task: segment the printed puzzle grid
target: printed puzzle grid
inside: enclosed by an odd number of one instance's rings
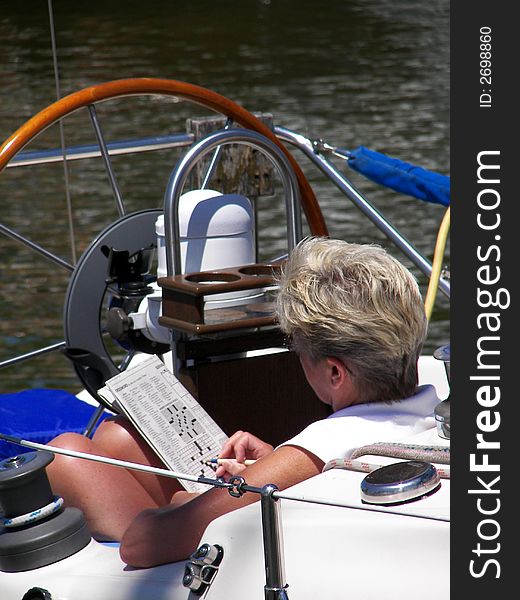
[[[107,387],[117,399],[118,403],[146,440],[170,469],[193,476],[214,477],[214,473],[205,461],[219,454],[227,436],[179,381],[156,356],[151,356],[136,367],[122,373],[107,382]],[[188,491],[205,491],[207,486],[187,481],[180,481]]]

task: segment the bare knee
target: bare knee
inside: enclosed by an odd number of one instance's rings
[[[118,415],[107,419],[102,422],[97,429],[93,437],[93,442],[98,446],[104,449],[112,457],[135,462],[144,462],[147,464],[158,465],[162,464],[140,434],[127,418]]]
[[[50,444],[55,447],[82,453],[93,454],[92,442],[90,439],[80,434],[72,433],[63,433],[55,438]],[[82,459],[56,453],[53,460],[47,468],[48,473],[54,479],[58,473],[63,473],[75,469],[84,462]]]
[[[53,488],[57,488],[62,491],[73,482],[84,468],[84,460],[56,453],[53,460],[48,466],[46,470]],[[50,445],[67,450],[89,454],[93,454],[92,442],[89,438],[75,433],[63,433],[51,441]]]
[[[125,417],[116,416],[104,420],[98,427],[93,437],[95,443],[107,449],[111,449],[117,454],[125,453],[125,449],[135,444],[136,431]]]
[[[88,452],[89,449],[92,443],[90,439],[80,434],[74,433],[63,433],[52,440],[52,441],[48,444],[59,448],[82,452]]]

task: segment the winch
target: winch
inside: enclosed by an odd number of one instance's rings
[[[27,571],[51,564],[74,554],[86,546],[91,541],[91,535],[82,512],[78,509],[72,507],[62,508],[63,500],[53,495],[45,469],[55,457],[49,452],[39,451],[25,453],[3,460],[0,464],[0,507],[4,517],[0,524],[0,570],[8,572]]]

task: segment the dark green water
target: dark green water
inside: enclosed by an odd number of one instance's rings
[[[449,2],[445,0],[418,1],[406,0],[329,1],[287,0],[196,2],[97,0],[86,3],[53,0],[62,96],[92,84],[128,77],[157,77],[183,80],[210,88],[254,111],[272,112],[277,124],[349,149],[362,145],[449,175]],[[0,239],[0,360],[63,340],[62,309],[68,275],[3,235]],[[0,3],[0,139],[6,139],[19,125],[56,99],[47,4],[44,0]],[[0,175],[0,221],[39,243],[67,261],[71,261],[62,165],[48,167],[9,169]],[[109,186],[100,161],[70,163],[70,180],[75,229],[76,253],[80,254],[98,232],[116,218]],[[186,115],[206,114],[201,110],[147,99],[113,103],[99,109],[107,139],[183,131]],[[377,187],[349,170],[353,182],[422,253],[431,259],[444,208],[414,200]],[[158,158],[148,154],[131,159],[114,159],[117,177],[129,210],[162,205],[167,178],[179,155],[165,152]],[[388,246],[382,235],[312,166],[304,168],[321,204],[331,235],[354,242],[376,241]],[[78,389],[69,365],[59,356],[48,355],[21,365],[0,370],[0,392],[42,386]],[[449,302],[439,293],[426,347],[430,351],[449,340]],[[260,230],[266,249],[276,254],[284,245],[283,209],[275,206]],[[65,122],[66,143],[94,143],[88,116],[78,113]],[[52,128],[30,148],[59,146],[58,128]],[[425,291],[426,281],[415,271]]]

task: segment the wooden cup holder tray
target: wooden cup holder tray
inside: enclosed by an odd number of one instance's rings
[[[162,316],[158,318],[160,324],[169,328],[189,333],[201,334],[246,328],[255,328],[275,324],[272,301],[272,291],[276,283],[276,276],[280,273],[281,264],[256,263],[222,270],[206,271],[177,275],[158,279],[158,284],[162,289]],[[223,306],[211,309],[207,303],[217,294],[226,294],[234,296],[230,302],[222,302]],[[259,289],[259,294],[239,293]],[[269,288],[262,293],[262,288]]]

